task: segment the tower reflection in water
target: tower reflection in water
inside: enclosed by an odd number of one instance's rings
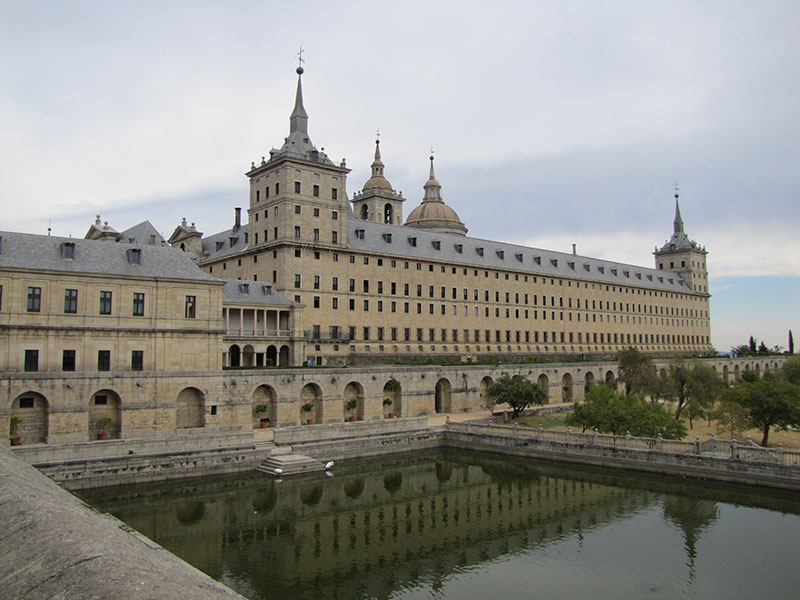
[[[449,575],[479,569],[497,559],[533,552],[571,537],[580,545],[584,536],[611,523],[655,510],[666,527],[679,529],[687,570],[678,577],[692,581],[699,539],[717,520],[720,489],[618,472],[568,467],[542,462],[451,451],[440,451],[393,456],[371,461],[338,463],[335,478],[317,474],[278,482],[259,473],[89,491],[82,494],[91,503],[115,515],[192,564],[250,598],[389,598],[421,586],[436,597]],[[772,509],[798,513],[797,499],[772,493],[761,498]],[[760,501],[749,489],[728,488],[724,493],[738,495],[733,501]]]

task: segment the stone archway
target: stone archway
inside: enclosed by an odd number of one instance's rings
[[[493,403],[489,396],[489,390],[494,382],[492,378],[488,376],[486,376],[481,379],[480,384],[480,403],[481,407],[485,407],[491,410],[493,405]]]
[[[11,419],[17,418],[19,422],[15,429],[15,433],[20,439],[20,444],[38,444],[47,443],[49,432],[49,404],[47,400],[42,394],[35,392],[25,392],[14,399],[11,410]]]
[[[242,351],[241,360],[241,366],[246,367],[251,367],[255,366],[255,350],[253,346],[248,344],[243,347]]]
[[[276,345],[271,345],[267,347],[266,354],[266,366],[278,366],[278,351]]]
[[[396,379],[392,378],[385,383],[383,390],[383,412],[384,418],[400,417],[403,415],[402,402],[402,386]]]
[[[538,376],[537,380],[537,384],[544,390],[547,396],[547,403],[549,404],[551,400],[550,397],[550,385],[548,376],[543,373]]]
[[[290,351],[289,346],[285,345],[280,347],[279,356],[279,366],[290,366],[291,360],[290,355]]]
[[[364,391],[362,386],[357,382],[350,382],[345,386],[343,394],[343,421],[349,421],[364,420]]]
[[[729,381],[729,373],[728,366],[724,364],[723,369],[723,380],[726,385]]]
[[[252,419],[254,428],[258,428],[274,426],[277,420],[277,395],[274,389],[268,385],[259,385],[253,393],[251,407],[252,405]]]
[[[233,367],[241,367],[241,350],[239,346],[234,344],[229,347],[228,354],[228,366]]]
[[[104,389],[95,393],[90,399],[88,415],[88,437],[89,441],[100,439],[121,439],[121,400],[118,394],[112,390]]]
[[[574,392],[573,379],[571,373],[565,373],[562,378],[562,392],[561,401],[564,403],[573,403]]]
[[[734,382],[739,384],[740,380],[740,371],[739,366],[738,364],[734,366]]]
[[[610,387],[616,389],[617,386],[616,377],[613,371],[608,370],[605,375],[605,384]]]
[[[301,424],[307,424],[322,423],[323,416],[322,409],[322,392],[318,385],[313,383],[308,383],[302,388],[300,396],[301,401],[300,412],[300,420]]]
[[[436,413],[448,413],[452,411],[452,386],[448,379],[442,378],[437,381],[435,388],[434,408]]]
[[[176,402],[176,429],[205,427],[205,398],[203,393],[196,388],[189,387],[182,390],[178,395]]]
[[[595,383],[595,375],[590,371],[586,371],[584,378],[584,396],[588,393],[590,389]]]

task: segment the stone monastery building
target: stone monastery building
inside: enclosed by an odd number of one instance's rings
[[[685,235],[677,198],[673,237],[656,252],[654,269],[468,237],[466,226],[442,198],[442,186],[435,177],[433,156],[422,202],[403,220],[404,198],[386,178],[377,140],[371,175],[361,190],[348,199],[346,163],[335,164],[312,144],[308,130],[308,116],[304,107],[300,67],[289,133],[281,147],[246,172],[251,184],[247,224],[242,224],[238,208],[233,228],[207,237],[183,223],[169,241],[185,249],[205,272],[215,277],[271,283],[275,291],[297,304],[306,329],[292,362],[303,359],[317,365],[339,364],[353,357],[369,357],[371,362],[398,355],[457,356],[612,354],[630,345],[651,353],[711,351],[706,251]],[[236,344],[225,349],[225,365],[235,365],[274,359],[267,347],[252,341],[246,353]],[[248,331],[259,331],[259,322],[247,321]]]

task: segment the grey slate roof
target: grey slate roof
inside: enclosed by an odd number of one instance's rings
[[[296,305],[293,301],[289,300],[276,291],[270,284],[264,282],[248,280],[232,280],[226,279],[223,291],[223,302],[226,304],[238,304],[272,306],[292,306]]]
[[[167,242],[153,225],[147,220],[120,233],[117,242],[146,245],[161,245]]]
[[[635,286],[672,292],[693,293],[692,289],[682,279],[678,273],[558,252],[452,234],[433,232],[411,227],[383,224],[350,218],[347,244],[354,250],[386,254],[422,260],[432,260],[452,263],[474,268],[511,269],[540,276],[577,278],[606,284]],[[408,238],[416,238],[416,246],[412,245]],[[363,239],[357,234],[357,230],[363,231]]]
[[[216,282],[221,281],[205,273],[196,265],[188,254],[168,246],[118,243],[0,231],[0,268],[16,268],[30,271],[41,270],[71,273],[102,274],[135,277],[162,278]],[[74,258],[63,258],[63,248],[64,244],[74,244]],[[140,265],[130,260],[136,256],[131,251],[140,251]]]
[[[234,231],[233,228],[211,235],[202,239],[203,259],[218,259],[230,255],[235,255],[248,249],[248,245],[245,241],[245,235],[249,230],[249,225],[243,225]]]

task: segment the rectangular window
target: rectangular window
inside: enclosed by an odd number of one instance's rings
[[[301,231],[300,226],[295,226],[294,229],[294,237],[296,238],[300,238],[301,236]]]
[[[333,244],[338,243],[338,232],[336,231],[332,231],[331,240]]]
[[[331,191],[331,199],[333,200],[337,200],[338,196],[338,192],[337,188],[332,188]]]
[[[64,306],[64,313],[69,314],[77,314],[77,308],[78,290],[74,289],[65,289]]]
[[[313,307],[316,308],[320,308],[320,296],[314,296],[313,299]]]
[[[133,350],[131,354],[131,370],[136,371],[143,371],[143,350]]]
[[[370,339],[370,328],[368,327],[364,327],[363,330],[363,338],[366,342],[367,341]]]
[[[313,196],[318,197],[320,189],[318,184],[317,186],[316,184],[314,185],[313,186]]]
[[[74,372],[76,368],[76,350],[63,350],[62,355],[62,371],[70,372]]]
[[[28,287],[27,304],[27,312],[40,312],[41,308],[41,287]]]
[[[97,365],[98,371],[110,371],[110,354],[111,354],[109,350],[98,350],[98,360]]]
[[[334,310],[338,310],[338,298],[334,297],[333,299],[332,297],[332,309]]]
[[[294,287],[296,288],[300,288],[301,286],[301,275],[299,274],[295,274],[294,279]]]
[[[112,291],[100,291],[100,299],[99,314],[104,315],[111,315],[112,311]]]
[[[332,290],[334,291],[338,291],[338,277],[333,277],[332,280]]]
[[[320,288],[320,277],[317,275],[315,275],[313,279],[313,285],[314,289],[319,290]]]
[[[145,293],[133,293],[133,303],[132,316],[144,316]]]
[[[39,351],[34,349],[26,349],[24,356],[24,372],[34,372],[38,371],[38,357]]]
[[[297,194],[301,193],[301,182],[297,181],[295,181],[294,184],[294,190]],[[299,213],[299,210],[297,210],[295,211]],[[295,207],[298,208],[300,207]]]
[[[195,318],[196,314],[196,297],[187,295],[185,298],[185,318]]]

